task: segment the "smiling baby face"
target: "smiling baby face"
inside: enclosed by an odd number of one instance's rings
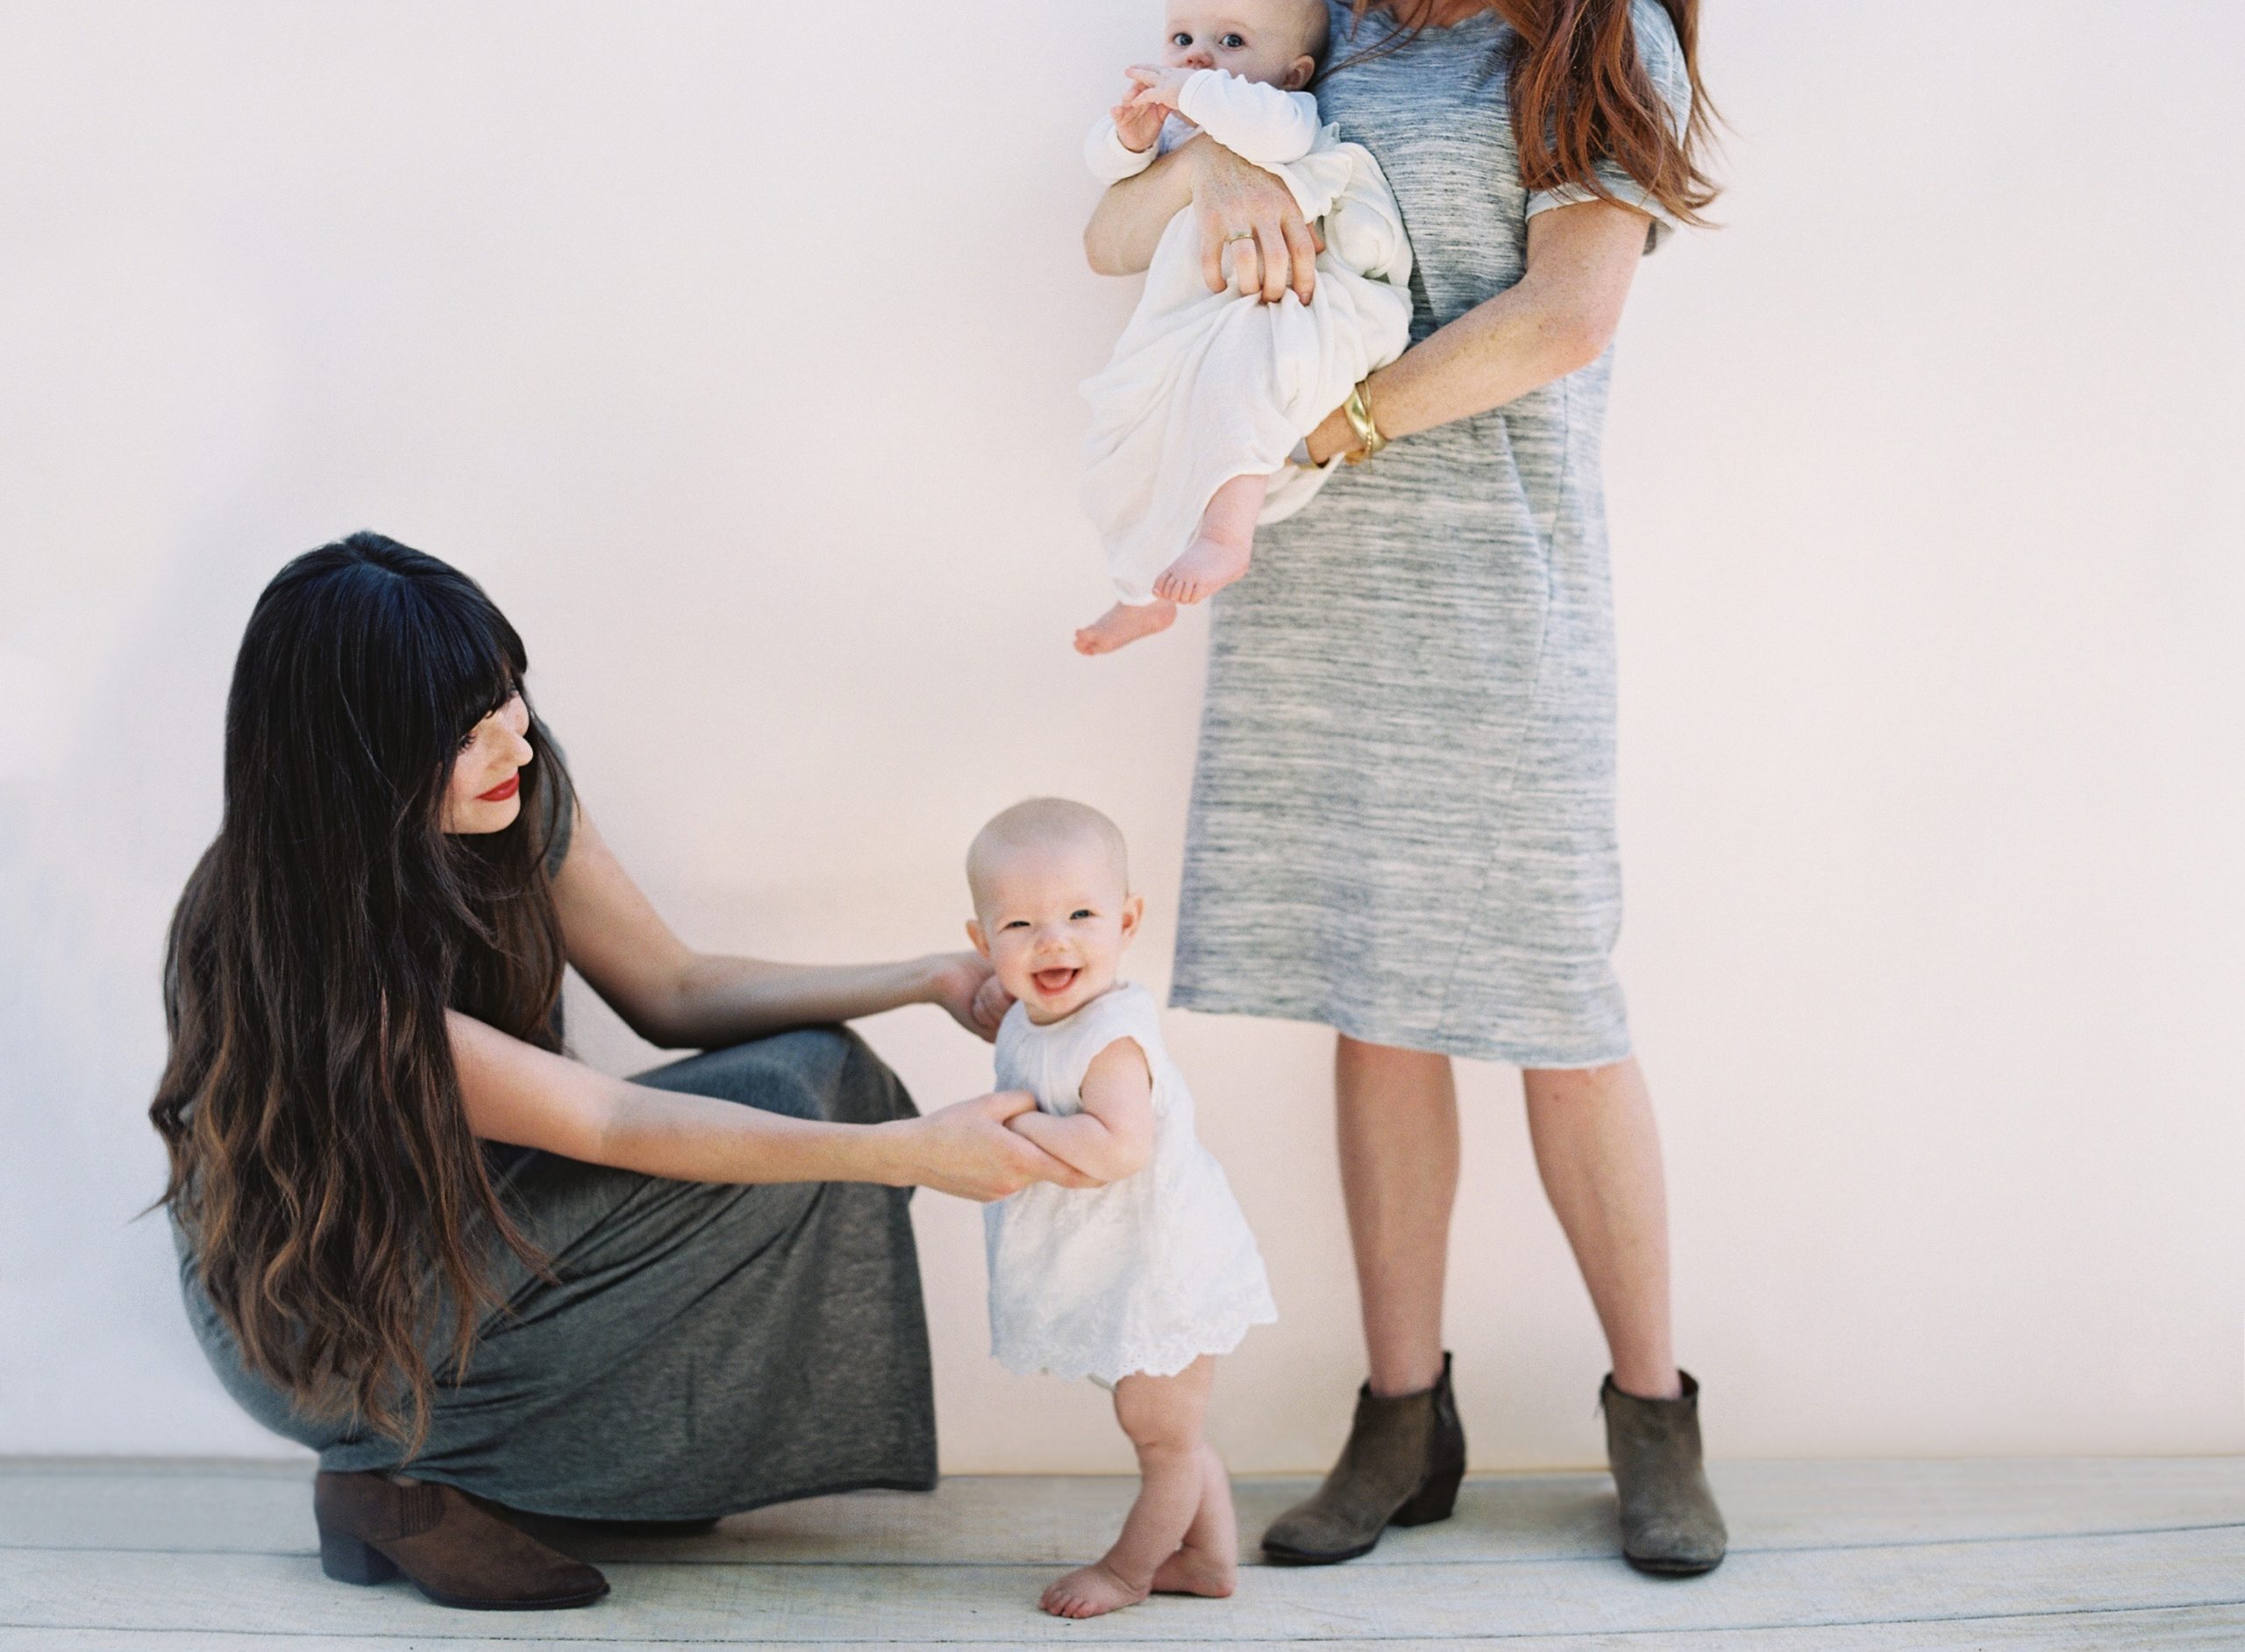
[[[1029,1019],[1042,1025],[1063,1019],[1115,985],[1122,953],[1139,926],[1144,902],[1129,892],[1126,851],[1119,831],[1107,817],[1087,806],[1057,799],[1034,799],[1009,808],[985,826],[970,849],[966,869],[977,916],[966,927],[976,950],[992,963],[1001,986],[1024,1004]]]

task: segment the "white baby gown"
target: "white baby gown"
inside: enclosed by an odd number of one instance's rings
[[[1081,498],[1104,544],[1119,599],[1136,606],[1153,601],[1152,580],[1189,545],[1209,500],[1222,483],[1244,474],[1272,476],[1259,521],[1278,522],[1305,506],[1331,469],[1307,470],[1286,463],[1297,443],[1326,418],[1367,374],[1401,355],[1409,340],[1411,253],[1398,205],[1371,153],[1320,123],[1315,99],[1207,68],[1190,76],[1179,97],[1183,113],[1210,138],[1280,176],[1324,239],[1313,300],[1307,307],[1290,291],[1278,303],[1208,290],[1202,274],[1200,224],[1189,206],[1169,222],[1152,257],[1142,297],[1107,367],[1081,387],[1093,409]],[[1109,183],[1143,170],[1193,128],[1172,117],[1154,148],[1137,153],[1122,146],[1110,117],[1092,132],[1085,153],[1094,173]]]
[[[1176,1375],[1200,1356],[1229,1354],[1251,1326],[1277,1319],[1259,1250],[1218,1163],[1196,1139],[1192,1097],[1162,1044],[1154,1000],[1140,986],[1119,984],[1061,1021],[1038,1027],[1017,1002],[1001,1022],[995,1044],[998,1086],[1030,1091],[1043,1111],[1063,1118],[1080,1111],[1080,1085],[1094,1057],[1119,1038],[1137,1041],[1151,1073],[1155,1130],[1151,1158],[1137,1174],[1098,1188],[1072,1189],[1040,1183],[985,1207],[993,1353],[1010,1371],[1090,1378],[1109,1385],[1129,1374]]]

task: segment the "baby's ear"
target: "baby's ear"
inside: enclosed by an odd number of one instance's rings
[[[1142,895],[1134,894],[1128,896],[1120,911],[1120,929],[1122,939],[1127,943],[1134,936],[1143,919],[1144,903]]]
[[[1299,91],[1306,89],[1315,75],[1316,61],[1307,53],[1297,57],[1290,67],[1283,86],[1286,91]]]
[[[978,920],[969,919],[966,924],[966,929],[971,943],[979,955],[987,961],[990,956],[990,950],[987,937]]]

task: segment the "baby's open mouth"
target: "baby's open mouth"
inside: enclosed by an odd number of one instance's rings
[[[1076,967],[1040,970],[1032,974],[1032,981],[1041,993],[1050,996],[1064,993],[1074,981],[1080,972]]]

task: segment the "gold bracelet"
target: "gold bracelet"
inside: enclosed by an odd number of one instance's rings
[[[1387,444],[1387,439],[1379,430],[1369,407],[1365,394],[1365,381],[1359,381],[1352,389],[1341,409],[1357,438],[1358,449],[1345,455],[1345,462],[1353,466],[1366,462],[1377,455]]]

